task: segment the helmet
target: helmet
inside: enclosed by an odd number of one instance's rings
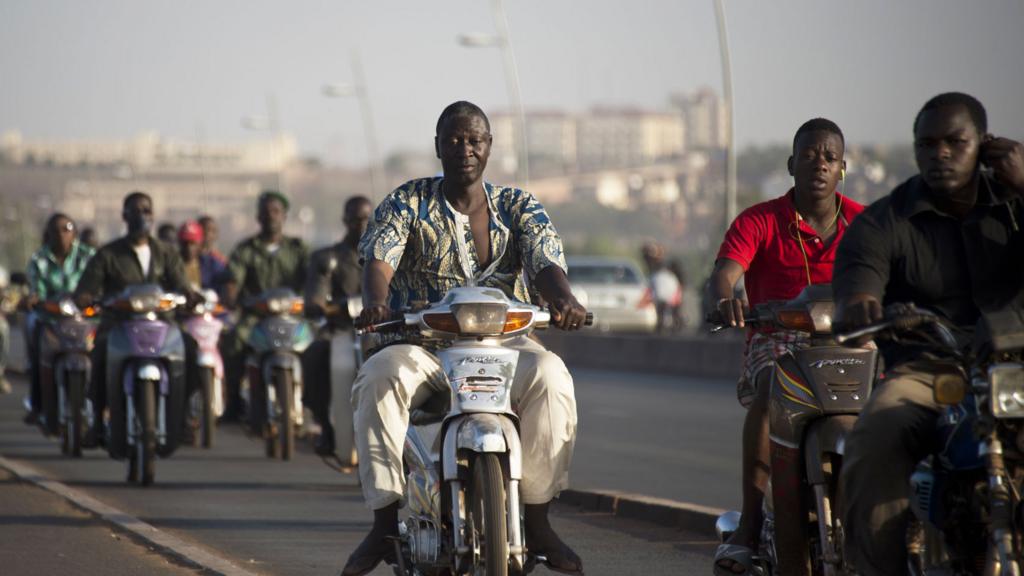
[[[198,222],[191,220],[184,223],[180,228],[178,232],[178,237],[179,241],[185,241],[198,243],[202,243],[203,239],[203,231],[201,226]]]

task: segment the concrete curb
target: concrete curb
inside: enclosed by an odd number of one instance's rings
[[[175,536],[64,484],[48,478],[38,470],[28,465],[0,456],[0,465],[23,481],[30,482],[43,489],[63,497],[74,505],[85,510],[114,525],[152,546],[160,552],[180,560],[189,565],[203,569],[208,573],[219,574],[223,576],[258,576],[257,573],[242,568],[225,558],[197,545],[185,541]]]
[[[562,492],[558,498],[559,503],[580,507],[585,510],[608,513],[618,517],[648,522],[665,527],[687,530],[716,540],[715,524],[718,517],[727,510],[690,503],[623,492],[569,489]]]

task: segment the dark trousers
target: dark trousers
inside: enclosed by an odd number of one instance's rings
[[[932,450],[939,407],[933,399],[932,384],[934,376],[931,370],[899,366],[891,371],[883,384],[874,392],[858,419],[846,443],[846,451],[841,474],[842,514],[847,536],[847,549],[859,573],[866,576],[903,575],[907,573],[906,535],[911,513],[909,509],[910,477],[919,461]]]
[[[40,345],[41,335],[43,328],[43,323],[37,319],[32,328],[26,329],[26,341],[30,367],[30,400],[32,407],[32,411],[38,414],[42,409],[41,375],[40,356]]]
[[[302,355],[303,385],[302,400],[305,407],[309,408],[317,423],[322,426],[329,421],[329,410],[331,399],[330,366],[330,339],[319,338],[312,343]]]
[[[245,374],[245,364],[247,352],[246,344],[236,329],[222,333],[218,346],[223,359],[225,375],[225,416],[238,416],[242,410],[242,402],[240,394],[241,382]]]

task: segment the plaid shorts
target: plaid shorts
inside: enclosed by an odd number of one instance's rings
[[[753,335],[747,345],[742,373],[737,385],[737,397],[742,407],[748,408],[753,401],[757,391],[757,373],[766,368],[770,368],[775,359],[782,354],[804,348],[809,347],[809,336],[806,332],[791,330],[779,330],[770,333],[758,332]]]

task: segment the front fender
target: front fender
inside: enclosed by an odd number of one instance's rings
[[[852,430],[858,416],[844,414],[830,416],[816,420],[808,427],[804,443],[804,454],[807,473],[807,482],[812,485],[825,483],[826,480],[823,469],[824,454],[829,453],[842,455],[844,451],[845,439]]]
[[[480,453],[508,453],[510,480],[521,480],[522,472],[521,460],[522,450],[519,435],[514,422],[508,417],[499,414],[475,413],[460,415],[450,420],[445,427],[442,458],[444,479],[449,480],[458,478],[458,450],[467,450]]]

